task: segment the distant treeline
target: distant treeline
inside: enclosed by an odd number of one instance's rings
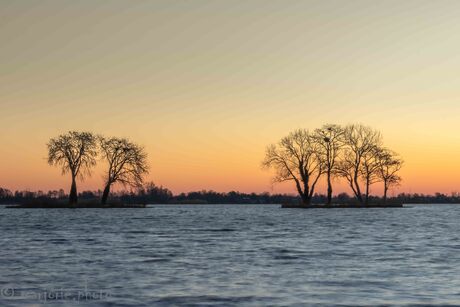
[[[199,191],[186,193],[182,193],[175,195],[167,188],[157,186],[152,183],[148,183],[145,188],[135,191],[122,191],[111,193],[111,199],[120,201],[131,204],[268,204],[297,203],[301,200],[299,196],[286,194],[254,193],[242,193],[233,191],[231,192],[223,193],[212,191]],[[54,201],[59,200],[66,201],[69,196],[62,189],[45,192],[41,191],[17,191],[13,192],[7,189],[0,188],[0,204],[21,204],[30,202],[34,200]],[[389,203],[404,203],[408,204],[423,203],[436,203],[440,204],[451,203],[460,203],[460,195],[455,193],[449,195],[438,193],[431,195],[402,193],[396,196],[387,198]],[[90,200],[99,199],[104,192],[99,190],[97,191],[84,191],[79,193],[79,198],[83,200]],[[333,197],[333,203],[353,203],[357,200],[344,192]],[[316,204],[324,204],[327,199],[327,195],[315,194],[313,197],[312,202]],[[383,203],[383,197],[371,196],[372,203]]]

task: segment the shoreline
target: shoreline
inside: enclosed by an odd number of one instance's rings
[[[377,204],[361,205],[345,204],[323,205],[309,205],[287,204],[283,204],[282,203],[281,208],[296,209],[346,209],[344,208],[351,209],[358,209],[381,208],[404,208],[404,204]]]
[[[241,206],[268,205],[275,205],[285,209],[343,209],[374,208],[404,208],[404,204],[372,204],[365,206],[366,205],[346,204],[322,205],[314,205],[286,204],[255,204],[249,203],[245,204],[239,203],[224,203],[216,204],[204,203],[200,204],[198,203],[186,204],[182,203],[166,204],[125,204],[119,203],[102,205],[102,204],[87,203],[77,204],[76,205],[51,203],[47,204],[42,203],[40,204],[4,204],[3,206],[7,209],[85,209],[98,208],[102,209],[119,208],[147,208],[157,206],[208,206],[237,205]]]
[[[79,204],[73,205],[65,204],[67,205],[57,204],[19,204],[17,205],[5,205],[5,209],[82,209],[101,208],[105,209],[116,208],[146,208],[147,205],[143,204],[134,204],[130,205],[120,204],[108,204],[104,205],[100,204]]]

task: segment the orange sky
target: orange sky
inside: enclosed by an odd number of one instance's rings
[[[108,135],[127,137],[146,146],[151,166],[150,179],[177,192],[206,189],[252,192],[271,191],[270,174],[259,167],[266,147],[297,127],[313,129],[325,123],[345,124],[355,122],[371,125],[383,133],[387,145],[401,154],[406,162],[402,174],[405,181],[399,191],[426,193],[460,191],[460,73],[460,1],[112,1],[45,1],[1,1],[0,9],[0,186],[12,189],[68,189],[69,179],[46,163],[46,143],[49,138],[70,130],[87,130]],[[79,190],[102,188],[101,172],[99,168],[92,177],[79,185]],[[276,187],[272,192],[294,192],[290,185]]]

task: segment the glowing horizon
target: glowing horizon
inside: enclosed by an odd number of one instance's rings
[[[0,38],[4,43],[0,51],[0,142],[0,186],[12,190],[69,190],[70,178],[61,175],[59,169],[46,165],[46,144],[49,139],[69,130],[90,131],[110,136],[126,137],[144,146],[149,156],[151,172],[147,179],[170,189],[175,193],[202,190],[254,192],[295,192],[292,186],[284,184],[271,189],[270,174],[260,168],[266,147],[297,128],[315,129],[326,123],[362,123],[381,131],[386,145],[400,154],[405,161],[402,186],[394,193],[406,192],[431,194],[437,192],[448,193],[460,191],[460,120],[460,42],[456,34],[460,28],[460,2],[404,1],[371,2],[367,1],[233,1],[225,2],[203,1],[125,1],[95,2],[51,1],[29,2],[0,2]],[[92,177],[78,184],[79,191],[103,189],[102,170],[97,167]],[[336,185],[336,192],[351,191],[344,185]],[[373,191],[379,193],[381,185],[376,185]],[[323,184],[317,192],[325,192]]]

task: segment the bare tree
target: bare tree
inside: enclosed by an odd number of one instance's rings
[[[381,142],[381,136],[379,132],[369,127],[361,125],[348,125],[344,131],[344,145],[343,158],[338,165],[338,173],[347,180],[358,201],[362,204],[364,203],[360,181],[362,181],[363,170],[372,158],[372,154],[376,147],[380,146]],[[366,181],[366,178],[364,178],[366,185],[366,198],[368,201],[368,192],[371,181]]]
[[[320,152],[325,165],[325,169],[327,184],[327,204],[330,205],[332,201],[333,188],[332,187],[332,177],[338,173],[337,165],[338,163],[338,159],[344,144],[343,140],[344,134],[344,130],[341,126],[337,125],[330,124],[326,124],[321,128],[315,130],[314,137],[315,141],[319,146]]]
[[[380,181],[379,172],[379,167],[377,158],[379,153],[381,149],[376,144],[372,149],[367,152],[363,155],[362,164],[360,168],[360,172],[365,186],[365,198],[364,202],[367,206],[369,202],[370,188],[371,185]]]
[[[90,170],[96,164],[97,150],[97,139],[91,132],[81,132],[71,131],[66,134],[61,135],[56,138],[52,138],[47,145],[48,149],[48,164],[53,165],[60,166],[62,170],[62,174],[70,173],[72,180],[69,196],[69,202],[73,204],[77,203],[78,199],[76,182],[77,178],[83,180],[86,175],[90,175]]]
[[[298,193],[301,198],[304,205],[310,205],[311,201],[317,182],[324,171],[324,167],[319,150],[318,146],[308,131],[303,129],[298,129],[282,139],[278,144],[268,146],[265,158],[262,164],[265,168],[274,168],[276,172],[273,182],[277,182],[294,181]]]
[[[385,204],[387,201],[387,195],[388,191],[391,187],[398,186],[402,180],[402,179],[398,174],[402,167],[404,162],[397,154],[390,150],[385,148],[380,148],[379,152],[377,153],[376,160],[378,175],[380,179],[384,185],[384,194],[383,199]]]
[[[110,191],[112,185],[117,182],[134,187],[142,187],[143,181],[143,176],[148,173],[147,155],[142,147],[129,141],[129,140],[121,138],[106,138],[100,137],[100,145],[103,157],[105,158],[108,164],[108,169],[105,176],[105,186],[101,200],[102,204],[106,204]]]

